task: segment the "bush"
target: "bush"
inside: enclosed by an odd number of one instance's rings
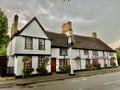
[[[112,68],[115,68],[116,67],[116,63],[114,62],[112,63],[111,64]]]
[[[107,64],[104,64],[104,67],[107,68]]]
[[[45,70],[47,69],[43,66],[45,65],[41,66],[37,68],[36,67],[36,71],[37,71],[39,75],[47,75],[48,74],[48,70]]]
[[[93,67],[93,65],[91,64],[86,64],[85,67],[89,70],[91,70]]]
[[[97,64],[93,64],[93,65],[95,69],[100,69],[101,68],[101,64],[99,63],[95,63]]]
[[[66,66],[60,66],[59,68],[61,73],[69,73],[70,71],[70,66],[68,65]]]
[[[24,75],[29,76],[30,76],[30,74],[35,70],[32,68],[24,68],[23,71]]]

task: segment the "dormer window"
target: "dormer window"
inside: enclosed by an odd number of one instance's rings
[[[89,51],[88,50],[84,50],[84,55],[89,55]]]
[[[38,39],[38,50],[45,50],[45,39]]]
[[[31,37],[25,37],[25,49],[33,49],[33,38]]]
[[[109,55],[112,56],[113,56],[113,52],[109,52]]]
[[[60,48],[60,55],[63,56],[67,56],[67,48]]]
[[[92,53],[94,56],[98,56],[98,51],[92,51]]]

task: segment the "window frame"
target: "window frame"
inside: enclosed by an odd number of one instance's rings
[[[31,37],[25,37],[25,49],[32,50],[33,48],[33,38]]]
[[[66,48],[60,48],[60,56],[67,56],[68,54],[68,49]],[[63,54],[63,52],[64,52],[64,53]]]
[[[65,66],[69,65],[69,60],[67,59],[59,59],[59,66]]]
[[[30,58],[30,60],[29,60],[24,63],[24,67],[27,68],[32,68],[32,56],[26,56]]]
[[[98,51],[92,51],[92,55],[98,56]]]
[[[113,56],[113,52],[109,52],[109,56]]]
[[[103,51],[103,56],[105,56],[105,51]]]
[[[45,39],[43,39],[39,38],[38,41],[38,50],[45,50]]]
[[[89,55],[89,50],[84,50],[84,55]]]
[[[38,67],[41,67],[44,63],[44,59],[43,61],[44,57],[45,56],[38,56]]]

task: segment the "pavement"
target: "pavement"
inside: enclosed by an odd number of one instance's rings
[[[62,80],[71,78],[84,77],[94,75],[96,75],[108,73],[120,72],[120,67],[115,67],[117,68],[112,68],[104,69],[96,70],[84,71],[80,71],[74,72],[75,74],[75,76],[71,76],[67,73],[68,74],[62,74],[52,73],[52,75],[42,76],[36,76],[28,78],[22,78],[16,79],[13,77],[0,77],[0,84],[1,86],[2,82],[7,83],[11,83],[13,85],[25,85],[37,83],[44,82],[54,81],[58,80]]]

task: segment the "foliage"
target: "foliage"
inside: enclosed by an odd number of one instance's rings
[[[89,70],[96,69],[100,69],[101,68],[101,64],[99,63],[95,63],[97,64],[86,64],[85,67]]]
[[[7,50],[7,48],[3,45],[1,49],[0,50],[0,56],[6,56]]]
[[[48,74],[48,70],[46,69],[47,67],[47,65],[49,61],[49,57],[47,56],[46,56],[43,58],[44,62],[42,66],[38,66],[38,68],[36,68],[36,72],[37,71],[39,75],[47,75]]]
[[[43,66],[45,65],[43,65],[41,66],[37,68],[36,67],[36,71],[37,71],[39,75],[47,75],[48,74],[48,70],[45,70],[47,69]]]
[[[23,76],[25,76],[29,77],[34,70],[32,67],[25,67],[25,63],[30,60],[30,57],[28,56],[24,56],[22,60],[24,64],[23,71]]]
[[[91,64],[86,64],[85,67],[89,70],[91,70],[93,67],[93,65]]]
[[[115,60],[115,57],[111,57],[112,60]]]
[[[115,68],[116,67],[116,63],[114,62],[111,63],[112,68]]]
[[[8,21],[7,17],[1,9],[0,10],[0,48],[2,48],[2,44],[3,45],[7,46],[9,40],[9,36],[7,35],[8,29]]]
[[[45,67],[47,67],[47,65],[49,61],[49,57],[47,56],[46,56],[43,58]]]
[[[80,60],[82,59],[78,56],[74,58],[76,59],[74,60]]]
[[[99,63],[95,63],[97,64],[93,64],[93,67],[96,69],[100,69],[101,68],[101,64]]]
[[[104,67],[107,68],[107,64],[104,64]]]
[[[59,68],[61,73],[69,73],[70,71],[70,65],[66,65],[68,66],[60,66]]]
[[[120,65],[120,52],[117,52],[117,55],[118,65]]]
[[[30,57],[28,56],[24,56],[22,60],[24,63],[30,60]]]
[[[35,70],[32,68],[25,68],[24,67],[23,72],[25,76],[30,76],[30,74]]]

